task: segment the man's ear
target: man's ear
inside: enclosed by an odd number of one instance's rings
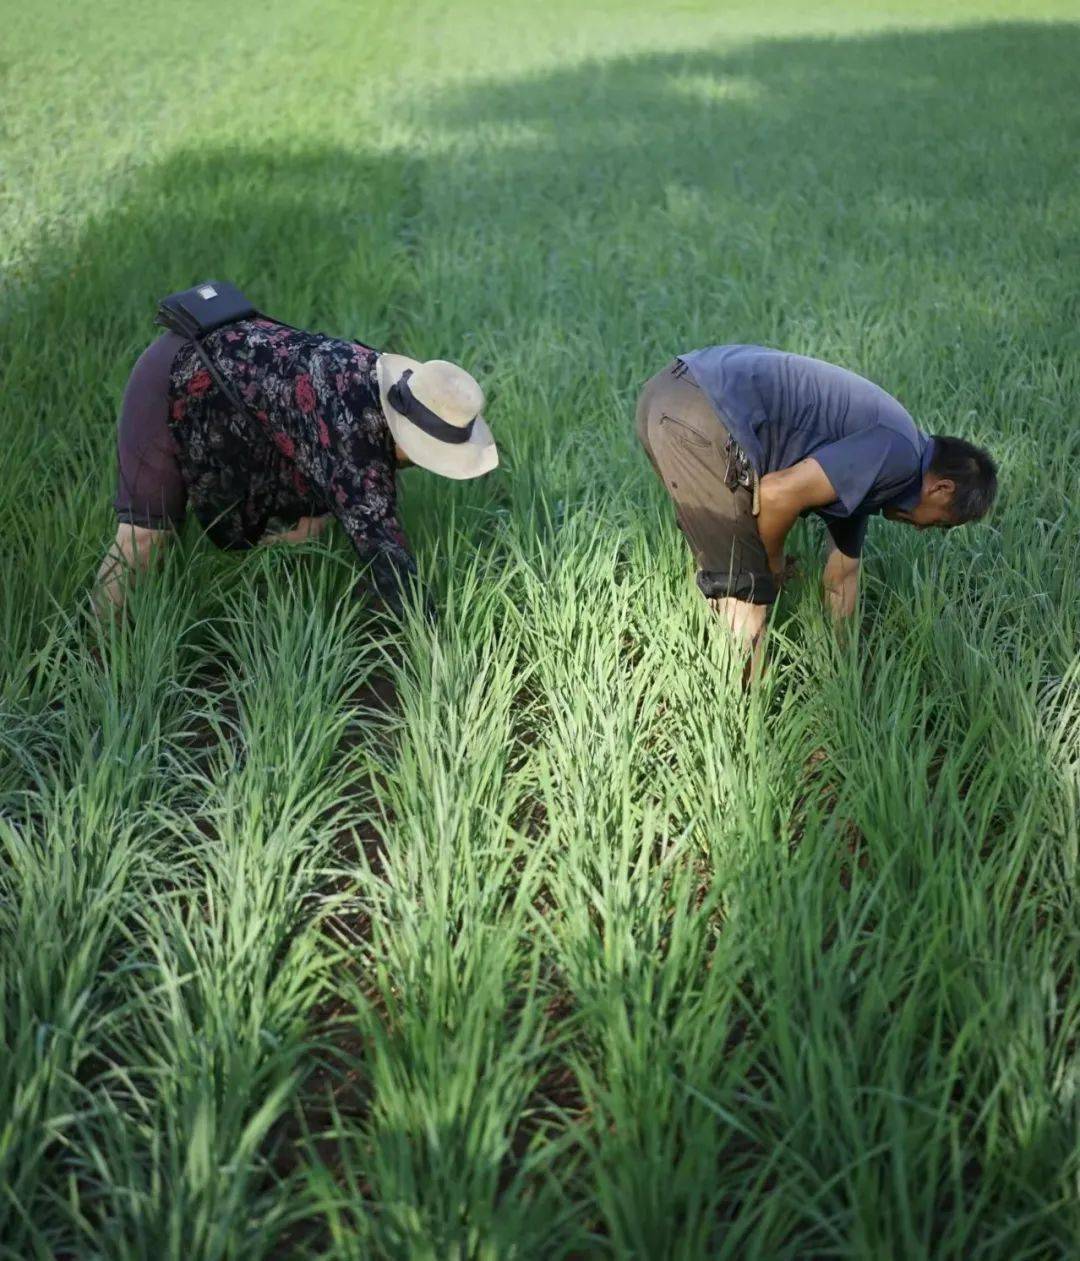
[[[931,489],[930,494],[936,499],[941,502],[951,502],[955,489],[955,482],[949,478],[939,478]]]

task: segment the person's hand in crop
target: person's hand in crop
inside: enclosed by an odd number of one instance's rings
[[[353,597],[361,601],[369,613],[390,617],[395,621],[403,620],[410,605],[419,607],[429,625],[435,626],[438,616],[437,606],[430,591],[419,579],[414,561],[409,555],[393,548],[385,549],[372,550],[368,556],[364,574],[354,586]]]
[[[802,572],[798,557],[790,553],[785,553],[783,557],[783,563],[781,571],[774,576],[778,587],[786,586],[794,582],[801,577]]]
[[[259,546],[298,545],[314,541],[322,535],[331,523],[332,518],[328,513],[320,516],[301,516],[290,529],[268,532],[259,539]]]

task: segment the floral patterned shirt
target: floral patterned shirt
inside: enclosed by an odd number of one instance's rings
[[[393,602],[401,579],[416,571],[396,515],[395,448],[382,410],[375,370],[377,353],[369,347],[257,318],[235,323],[206,336],[202,344],[224,381],[245,405],[249,414],[239,413],[224,396],[190,343],[185,343],[174,359],[170,380],[170,423],[191,509],[218,547],[247,548],[259,540],[271,518],[293,523],[302,516],[335,515],[345,529],[380,595]]]

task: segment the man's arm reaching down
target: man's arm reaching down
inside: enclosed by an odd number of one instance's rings
[[[781,578],[784,571],[784,543],[787,535],[800,514],[809,509],[823,507],[836,501],[836,492],[820,465],[812,458],[807,458],[787,469],[767,474],[761,478],[759,492],[758,532],[767,551],[770,568],[777,578]]]

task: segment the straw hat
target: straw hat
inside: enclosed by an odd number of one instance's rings
[[[383,411],[395,442],[413,463],[451,479],[470,479],[481,475],[498,466],[498,453],[491,433],[480,413],[485,400],[481,387],[465,369],[440,359],[422,363],[405,356],[383,353],[377,360],[376,368]]]

